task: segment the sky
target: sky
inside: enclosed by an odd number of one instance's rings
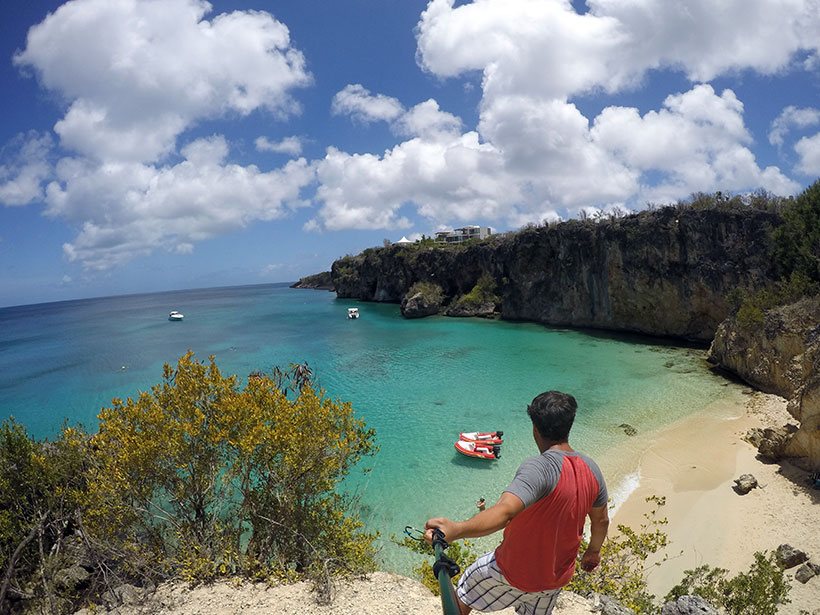
[[[287,281],[328,269],[334,259],[391,241],[472,223],[503,231],[595,211],[634,210],[704,192],[796,194],[820,177],[820,0],[363,0],[31,0],[0,3],[0,306],[140,292]]]

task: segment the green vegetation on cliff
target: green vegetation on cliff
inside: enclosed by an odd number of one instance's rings
[[[495,280],[489,273],[483,273],[471,291],[455,300],[453,307],[455,309],[476,309],[486,305],[493,305],[500,304],[501,299],[497,294],[497,285]]]
[[[737,322],[741,327],[748,328],[759,326],[764,321],[764,312],[775,307],[793,303],[804,297],[816,295],[820,292],[820,179],[793,199],[784,200],[779,208],[782,218],[781,223],[772,230],[770,253],[776,265],[776,276],[765,285],[752,287],[740,286],[729,293],[729,300],[736,312]]]
[[[820,282],[820,179],[806,189],[783,209],[783,223],[774,231],[775,255],[782,277],[787,278],[794,274],[802,276],[815,283]]]

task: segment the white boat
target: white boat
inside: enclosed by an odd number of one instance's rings
[[[179,321],[183,320],[184,316],[183,314],[177,311],[171,311],[168,319],[171,321]]]
[[[353,307],[349,308],[348,309],[347,315],[348,319],[358,319],[359,317],[359,312],[358,308]]]

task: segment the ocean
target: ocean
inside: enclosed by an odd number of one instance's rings
[[[383,567],[407,573],[411,556],[391,543],[390,534],[400,535],[406,525],[421,527],[430,515],[463,518],[473,514],[478,496],[494,503],[523,458],[536,454],[525,406],[539,392],[555,389],[573,394],[580,405],[570,444],[600,460],[612,494],[619,498],[636,483],[626,467],[606,468],[607,455],[630,439],[619,426],[625,422],[637,429],[639,438],[722,399],[738,399],[743,389],[710,372],[703,349],[677,346],[656,339],[554,328],[528,323],[438,317],[404,320],[397,305],[339,300],[330,292],[292,289],[282,284],[157,293],[0,308],[0,419],[13,416],[37,439],[57,434],[64,421],[96,430],[97,413],[115,397],[132,397],[160,381],[163,363],[173,363],[190,348],[202,360],[213,354],[222,372],[246,378],[250,372],[307,361],[320,385],[332,397],[351,402],[357,414],[375,429],[380,452],[362,464],[372,471],[351,476],[343,487],[358,496],[360,511],[369,528],[379,531]],[[460,431],[505,431],[502,457],[495,461],[467,459],[452,448]],[[352,305],[360,308],[359,320],[347,320],[346,311]],[[183,322],[168,321],[171,309],[185,313]]]

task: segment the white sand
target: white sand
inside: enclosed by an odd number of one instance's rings
[[[664,496],[667,500],[661,514],[670,520],[665,529],[673,543],[667,551],[670,558],[649,575],[650,591],[662,598],[683,576],[684,570],[703,564],[722,567],[734,572],[749,570],[754,551],[773,550],[785,542],[808,553],[814,563],[820,563],[820,491],[808,488],[806,473],[788,464],[766,464],[756,458],[756,450],[740,438],[752,427],[780,426],[792,420],[785,410],[785,401],[778,397],[755,392],[744,406],[730,403],[717,404],[666,429],[640,444],[633,442],[631,453],[639,452],[640,484],[615,514],[614,523],[638,527],[649,508],[644,498],[651,495]],[[783,606],[779,612],[785,614],[812,612],[820,606],[820,576],[804,584],[792,579],[791,604]],[[742,496],[732,490],[735,478],[745,473],[754,474],[761,486]]]

